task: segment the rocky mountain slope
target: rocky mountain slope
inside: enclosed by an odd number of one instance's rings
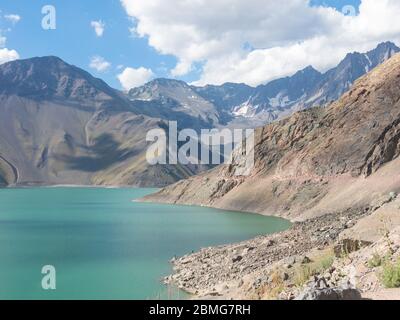
[[[336,100],[351,87],[354,81],[391,57],[400,50],[394,43],[386,42],[379,45],[374,49],[364,54],[355,52],[348,54],[338,66],[324,73],[319,72],[311,66],[299,71],[292,76],[275,80],[255,88],[242,84],[227,83],[220,86],[209,85],[202,87],[190,86],[181,81],[162,79],[155,80],[142,87],[136,88],[130,91],[129,95],[132,100],[146,102],[146,108],[150,109],[152,104],[163,107],[158,109],[159,116],[175,117],[185,123],[188,114],[198,117],[200,121],[191,124],[206,127],[228,126],[233,127],[257,127],[289,115],[294,112],[317,105],[324,106]]]
[[[336,102],[327,108],[314,108],[297,113],[283,120],[256,130],[255,139],[255,165],[249,176],[235,176],[236,165],[220,166],[209,172],[177,183],[164,189],[146,200],[172,203],[204,205],[228,209],[257,212],[285,217],[294,220],[304,220],[331,212],[368,205],[372,200],[381,194],[400,191],[399,167],[400,137],[400,53],[357,81],[353,87]]]
[[[264,86],[259,86],[256,91],[250,99],[236,110],[237,113],[242,113],[245,117],[256,115],[260,116],[270,121],[277,119],[299,110],[318,105],[323,106],[335,101],[351,87],[355,80],[356,80],[400,51],[398,47],[392,43],[386,42],[378,45],[375,49],[363,54],[355,52],[349,54],[340,62],[338,66],[324,73],[319,72],[310,66],[291,77],[276,80]]]
[[[211,171],[167,187],[156,194],[145,198],[146,201],[158,201],[171,203],[203,205],[236,210],[250,211],[286,217],[294,222],[290,229],[281,233],[257,238],[239,243],[209,248],[171,260],[175,273],[165,278],[166,283],[175,285],[197,297],[208,299],[277,299],[286,300],[399,299],[400,235],[399,223],[400,205],[400,78],[400,54],[398,54],[357,81],[350,91],[326,109],[314,108],[299,112],[288,118],[256,130],[255,156],[256,162],[250,176],[235,176],[236,165],[220,166]]]
[[[165,125],[162,119],[148,116],[121,93],[82,70],[70,65],[55,57],[44,57],[12,62],[0,65],[0,184],[4,185],[93,184],[151,186],[162,186],[188,176],[196,172],[196,168],[177,166],[149,166],[145,160],[146,145],[145,136],[147,130]]]

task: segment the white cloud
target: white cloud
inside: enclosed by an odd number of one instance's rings
[[[19,15],[15,14],[7,14],[3,16],[5,17],[4,18],[9,21],[13,23],[14,24],[18,23],[21,19],[21,17]]]
[[[9,29],[4,30],[0,29],[0,64],[19,59],[20,57],[17,51],[15,50],[6,48],[6,46],[7,38],[2,34],[11,30]],[[4,15],[4,18],[14,23],[17,23],[21,18],[17,15],[12,14],[10,15]],[[1,15],[1,10],[0,13]]]
[[[91,25],[94,29],[95,33],[96,33],[97,37],[102,37],[104,33],[105,27],[105,23],[104,23],[100,20],[96,21],[91,21]]]
[[[2,48],[4,49],[0,49],[0,64],[19,59],[19,54],[14,50],[10,50],[6,48]]]
[[[328,7],[309,7],[309,0],[291,0],[284,3],[274,0],[195,0],[191,1],[173,0],[121,0],[126,11],[136,22],[135,31],[138,36],[148,38],[148,43],[162,54],[171,54],[178,58],[178,63],[170,74],[174,76],[181,76],[191,71],[194,63],[203,63],[202,74],[197,84],[213,83],[218,84],[229,81],[244,82],[253,85],[264,83],[275,78],[290,74],[310,64],[323,71],[337,64],[348,52],[370,50],[380,42],[390,40],[400,44],[400,0],[362,0],[359,15],[350,17]],[[248,51],[248,45],[255,49]]]
[[[94,69],[99,72],[104,72],[108,70],[111,66],[111,63],[105,60],[103,57],[99,56],[95,56],[91,58],[90,65],[89,63],[90,68]]]
[[[129,90],[131,89],[142,85],[153,79],[155,75],[151,69],[147,69],[143,67],[137,68],[138,69],[128,67],[124,69],[124,71],[117,76],[124,90]]]
[[[1,48],[5,47],[6,41],[6,37],[2,36],[1,35],[0,33],[0,48]]]

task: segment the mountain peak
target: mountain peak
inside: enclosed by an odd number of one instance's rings
[[[322,74],[317,70],[311,65],[308,66],[301,70],[296,73],[305,74]]]
[[[378,50],[387,49],[385,50],[389,49],[400,50],[400,48],[396,46],[396,44],[390,41],[386,41],[388,42],[383,42],[378,45],[374,50]]]
[[[156,79],[149,81],[145,86],[159,85],[162,86],[188,86],[186,82],[179,80],[175,79],[161,78],[156,78]]]
[[[366,53],[366,55],[371,63],[373,67],[374,67],[382,63],[390,58],[395,54],[399,52],[400,52],[400,48],[397,47],[394,43],[390,42],[385,42],[380,44],[376,47],[376,48]]]
[[[116,92],[103,81],[94,77],[90,74],[82,69],[67,63],[60,58],[55,56],[44,56],[18,60],[13,61],[0,65],[0,93],[5,94],[42,99],[52,97],[78,99],[92,98],[100,92],[110,96],[115,96]]]

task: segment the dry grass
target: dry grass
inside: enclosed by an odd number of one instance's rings
[[[328,270],[332,265],[334,261],[334,254],[332,250],[329,251],[322,255],[315,257],[311,263],[299,266],[295,271],[294,282],[296,286],[300,287],[309,281],[312,276],[322,274]]]

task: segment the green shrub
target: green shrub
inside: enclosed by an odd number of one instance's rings
[[[318,265],[319,270],[317,270],[321,273],[325,272],[327,270],[332,267],[334,260],[334,256],[333,254],[329,254],[321,258],[320,262],[319,263],[319,267]]]
[[[311,266],[308,265],[299,267],[295,270],[295,274],[294,281],[295,285],[299,287],[303,286],[312,276],[317,274],[317,273]]]
[[[383,285],[387,288],[400,288],[400,260],[395,263],[387,262],[383,265],[383,269],[381,277]]]
[[[334,260],[334,254],[330,249],[328,252],[315,258],[313,262],[309,264],[298,267],[295,271],[295,275],[294,282],[296,286],[301,286],[308,282],[312,276],[322,274],[328,270],[333,264]]]
[[[381,256],[379,255],[380,254],[374,253],[372,257],[368,262],[368,267],[371,268],[375,268],[379,267],[383,264],[383,260]]]

